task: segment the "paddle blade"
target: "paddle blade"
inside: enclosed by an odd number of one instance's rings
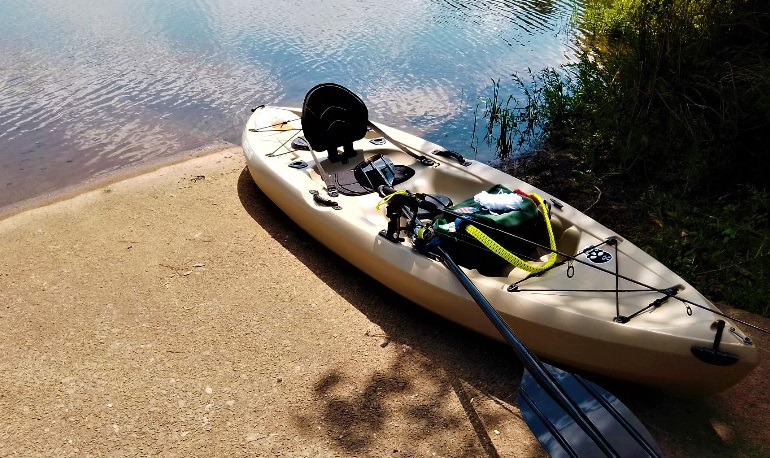
[[[549,365],[543,364],[556,382],[578,406],[608,442],[617,457],[659,457],[663,455],[649,432],[632,412],[616,398],[604,389],[576,375],[571,374]],[[519,388],[519,406],[526,422],[548,453],[553,457],[598,457],[613,456],[613,453],[605,453],[556,401],[542,388],[526,369]]]

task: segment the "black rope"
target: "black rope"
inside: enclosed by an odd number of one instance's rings
[[[291,131],[299,131],[303,130],[300,128],[292,128],[284,129],[276,128],[275,124],[269,126],[265,126],[256,128],[249,128],[248,131],[257,133],[268,132]],[[287,121],[284,123],[288,123],[292,121]]]
[[[291,129],[277,128],[280,126],[284,126],[295,121],[301,121],[301,116],[293,119],[283,121],[279,123],[274,123],[265,126],[247,129],[250,132],[260,133],[269,132],[280,132],[295,131],[295,134],[269,153],[264,155],[268,157],[276,157],[284,154],[288,154],[291,150],[285,152],[280,154],[274,154],[279,150],[296,137],[302,129],[300,128],[289,128]],[[262,109],[266,107],[265,105],[259,105],[251,110],[253,114],[257,109]]]
[[[557,254],[567,258],[567,259],[560,261],[541,271],[536,273],[530,273],[525,277],[513,283],[508,287],[509,291],[518,287],[519,284],[529,279],[538,277],[549,271],[576,260],[591,267],[595,267],[591,265],[576,259],[579,256],[596,248],[598,248],[608,243],[609,238],[595,245],[588,246],[573,256],[556,251],[551,251]],[[572,277],[568,274],[570,278]]]
[[[623,317],[619,316],[615,318],[617,321],[623,323],[627,322],[639,315],[651,309],[656,309],[670,298],[675,296],[671,295],[667,295],[667,296],[657,299],[643,308],[627,317]],[[675,290],[673,294],[677,294]]]
[[[295,130],[300,131],[301,129],[294,128],[290,129],[276,129],[277,126],[283,126],[292,122],[297,121],[301,121],[302,117],[298,117],[293,119],[283,121],[279,123],[273,123],[269,125],[261,127],[247,129],[251,132],[259,132],[282,131]],[[260,105],[252,109],[252,113],[259,109],[265,108],[265,105]]]
[[[750,323],[743,320],[732,317],[723,312],[702,305],[679,297],[673,297],[682,302],[686,305],[690,305],[706,310],[710,311],[715,314],[729,319],[733,321],[744,325],[765,333],[770,335],[770,330],[761,327]]]

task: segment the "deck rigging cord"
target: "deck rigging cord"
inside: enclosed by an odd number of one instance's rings
[[[259,133],[270,132],[280,132],[292,130],[296,132],[293,135],[270,152],[265,154],[265,156],[272,157],[287,154],[290,150],[280,154],[275,154],[283,147],[297,137],[302,130],[301,128],[291,127],[285,128],[282,126],[288,126],[290,123],[301,120],[301,118],[293,118],[295,119],[283,120],[275,120],[269,124],[264,126],[260,126],[252,128],[248,128],[249,132]],[[265,105],[259,105],[251,110],[252,113],[259,109],[265,108]]]
[[[275,157],[290,153],[292,151],[288,149],[286,149],[288,150],[277,155],[277,152],[287,144],[287,143],[292,141],[298,135],[301,130],[297,130],[293,135],[272,151],[270,153],[266,153],[265,156],[270,157]]]
[[[301,131],[301,128],[280,128],[280,126],[284,126],[296,121],[301,121],[301,117],[295,117],[294,119],[284,120],[274,120],[271,124],[263,126],[252,128],[248,128],[248,131],[257,133],[261,132],[280,131],[294,130]],[[266,105],[262,104],[256,107],[251,109],[252,113],[260,109],[266,108]]]

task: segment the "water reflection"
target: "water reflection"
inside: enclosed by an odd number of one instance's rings
[[[129,165],[163,157],[220,140],[237,142],[249,108],[259,103],[300,104],[308,88],[321,81],[336,81],[351,88],[365,99],[374,118],[420,133],[451,148],[467,150],[476,96],[487,94],[492,78],[507,81],[511,72],[560,64],[571,51],[564,29],[576,1],[510,0],[429,0],[362,2],[354,0],[283,2],[256,0],[106,0],[5,0],[0,21],[0,182],[0,207]]]

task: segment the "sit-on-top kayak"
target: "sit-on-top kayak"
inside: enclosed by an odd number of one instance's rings
[[[307,94],[302,109],[261,106],[255,109],[243,133],[243,147],[251,176],[264,193],[294,221],[317,240],[378,281],[417,304],[477,332],[501,340],[501,336],[449,270],[420,247],[438,239],[519,338],[540,357],[581,370],[691,395],[702,395],[721,391],[743,379],[758,363],[757,349],[748,335],[688,283],[633,244],[562,201],[510,175],[402,131],[370,122],[365,104],[355,94],[336,84],[319,84]]]

